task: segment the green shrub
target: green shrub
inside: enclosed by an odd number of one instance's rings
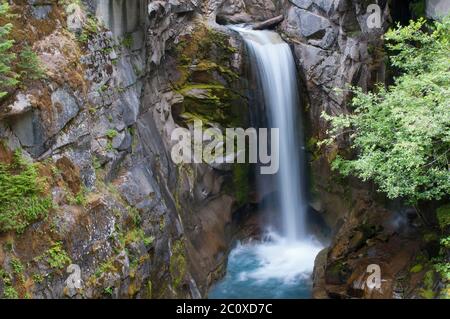
[[[9,285],[4,287],[4,298],[7,299],[19,299],[19,297],[18,293],[15,289],[15,288]]]
[[[118,132],[117,131],[113,129],[109,129],[106,133],[106,136],[110,139],[111,139],[115,138],[118,134]]]
[[[378,92],[366,93],[356,88],[352,105],[355,109],[351,115],[330,116],[323,113],[324,118],[331,121],[331,143],[345,135],[349,137],[352,148],[356,154],[356,158],[345,158],[338,155],[331,166],[345,175],[353,175],[365,180],[373,181],[389,198],[403,198],[412,204],[422,201],[442,199],[450,194],[450,177],[448,166],[450,159],[450,114],[449,110],[450,100],[450,16],[426,28],[424,19],[390,31],[385,36],[393,65],[404,73],[396,78],[394,84],[386,89],[382,84],[378,88]]]
[[[10,264],[12,268],[14,273],[17,275],[18,275],[22,274],[24,270],[24,266],[22,265],[21,261],[15,258],[13,258],[12,260],[11,258]]]
[[[86,44],[88,43],[89,39],[100,31],[100,28],[97,20],[93,17],[89,17],[86,21],[83,27],[83,30],[80,35],[78,39],[81,43]]]
[[[62,242],[55,242],[48,250],[33,260],[41,262],[42,261],[47,262],[50,267],[57,270],[63,270],[67,266],[73,262],[65,250]],[[34,275],[33,278],[37,282],[43,282],[43,277],[39,275]]]
[[[446,227],[450,225],[450,204],[448,204],[443,206],[442,206],[437,209],[436,213],[439,224],[441,228],[441,229],[445,229]]]
[[[51,268],[60,270],[63,269],[72,262],[66,251],[65,251],[62,243],[61,242],[57,242],[53,244],[53,245],[50,249],[45,252],[45,254],[40,257],[44,259],[47,261]]]
[[[29,46],[25,46],[22,50],[19,55],[19,60],[17,65],[18,67],[19,73],[22,78],[27,78],[32,80],[36,80],[41,79],[45,77],[45,72],[41,66],[40,61],[36,53]]]
[[[13,72],[11,67],[13,62],[16,58],[16,54],[12,52],[11,48],[13,47],[14,41],[9,38],[10,33],[13,27],[12,23],[7,23],[0,26],[0,98],[1,98],[8,94],[7,90],[14,86],[18,84],[18,75],[14,72]],[[0,2],[0,18],[8,17],[9,12],[9,4],[5,2]]]
[[[22,159],[20,152],[15,152],[13,164],[6,164],[0,163],[0,232],[15,231],[20,234],[31,224],[46,217],[49,211],[53,206],[51,197],[43,195],[44,180],[40,178],[37,169],[35,165],[27,163]]]

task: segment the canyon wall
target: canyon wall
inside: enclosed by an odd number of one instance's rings
[[[18,23],[28,23],[25,37],[38,55],[46,74],[45,78],[20,87],[2,106],[0,133],[3,142],[2,159],[11,160],[13,152],[20,149],[24,158],[39,165],[39,172],[47,181],[47,191],[55,204],[44,220],[36,221],[22,233],[4,232],[0,234],[0,263],[4,280],[0,281],[0,295],[16,290],[19,297],[52,298],[171,298],[175,297],[198,298],[205,296],[208,288],[222,274],[233,232],[232,214],[246,203],[246,170],[203,164],[174,164],[171,159],[171,131],[178,126],[192,129],[193,119],[202,119],[206,127],[245,126],[248,111],[240,80],[242,71],[241,43],[221,28],[207,25],[208,9],[199,1],[108,1],[100,0],[69,4],[50,4],[31,1],[27,4],[15,3],[11,9],[21,13]],[[74,288],[66,284],[68,260],[80,267],[82,285]],[[60,265],[49,264],[47,256],[55,252],[64,257]],[[25,266],[20,279],[11,267],[15,260]],[[205,113],[204,107],[213,102],[219,108]]]
[[[39,175],[47,181],[44,193],[52,198],[53,206],[45,218],[36,219],[22,232],[0,232],[0,296],[13,289],[22,297],[47,298],[144,298],[205,297],[210,285],[221,276],[235,231],[253,200],[248,168],[244,165],[174,164],[171,159],[171,132],[180,126],[192,130],[194,120],[202,120],[207,128],[246,127],[249,123],[245,49],[237,36],[221,24],[263,21],[282,15],[284,19],[276,28],[294,50],[300,80],[303,114],[306,121],[311,173],[311,208],[333,230],[331,247],[319,255],[316,263],[314,297],[401,297],[415,295],[425,272],[409,273],[409,267],[419,257],[424,245],[416,219],[407,211],[387,210],[370,185],[351,179],[343,179],[329,168],[338,151],[346,149],[346,141],[323,150],[316,143],[326,136],[327,124],[320,116],[323,111],[332,114],[346,113],[350,95],[345,91],[347,83],[367,89],[385,78],[385,59],[381,36],[390,23],[387,1],[380,1],[382,24],[379,29],[367,29],[369,1],[331,0],[175,0],[165,1],[85,0],[82,4],[16,1],[13,10],[21,13],[14,24],[20,28],[19,40],[31,45],[45,69],[45,78],[26,82],[4,99],[0,107],[0,161],[12,163],[14,150],[22,150],[22,157],[38,165]],[[365,269],[374,260],[382,260],[381,266],[390,287],[384,291],[369,291],[364,287]],[[80,266],[82,283],[81,288],[67,286],[68,263]],[[405,281],[410,285],[406,293],[398,284]],[[24,266],[20,275],[15,270],[18,262]]]

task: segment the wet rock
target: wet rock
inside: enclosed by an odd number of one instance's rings
[[[314,262],[313,279],[313,284],[312,297],[315,299],[327,299],[328,295],[325,289],[325,271],[327,263],[328,248],[325,248],[317,255]]]

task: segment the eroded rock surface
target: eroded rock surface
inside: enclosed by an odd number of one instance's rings
[[[46,219],[34,224],[22,234],[1,233],[0,264],[8,284],[0,286],[0,295],[16,290],[19,297],[50,298],[171,298],[175,297],[198,298],[205,295],[211,283],[222,275],[232,236],[232,213],[246,203],[237,201],[232,170],[217,169],[206,164],[176,165],[171,160],[171,132],[177,127],[192,128],[192,116],[202,117],[206,126],[245,126],[248,109],[239,84],[242,71],[241,45],[239,40],[224,28],[208,24],[207,13],[199,1],[114,1],[82,1],[82,5],[41,4],[30,1],[28,5],[17,4],[12,9],[22,11],[21,19],[29,19],[30,36],[36,36],[31,29],[42,28],[46,30],[30,40],[46,72],[46,78],[32,83],[17,94],[1,112],[0,135],[5,145],[5,160],[12,161],[12,151],[22,148],[24,157],[45,164],[42,174],[48,177],[48,192],[56,206],[49,213]],[[82,286],[76,289],[68,286],[66,268],[70,263],[80,266]],[[26,266],[20,279],[13,271],[10,260],[17,260]],[[203,104],[218,100],[215,112],[204,113]],[[59,258],[59,263],[48,262],[55,253]],[[202,87],[203,97],[196,93],[196,87]]]

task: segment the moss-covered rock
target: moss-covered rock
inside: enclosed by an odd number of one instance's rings
[[[239,77],[232,65],[233,56],[238,50],[230,45],[230,36],[200,24],[192,33],[182,38],[175,49],[174,58],[175,56],[179,77],[173,84],[175,90],[184,97],[183,102],[175,107],[176,111],[174,115],[175,121],[180,125],[184,125],[195,120],[201,120],[206,123],[217,123],[225,127],[240,127],[245,125],[248,110],[245,99],[239,90]]]
[[[172,246],[170,261],[170,266],[169,268],[172,279],[172,284],[175,289],[179,288],[184,281],[187,269],[187,266],[185,254],[185,247],[182,241],[178,240],[179,241],[174,242]]]

